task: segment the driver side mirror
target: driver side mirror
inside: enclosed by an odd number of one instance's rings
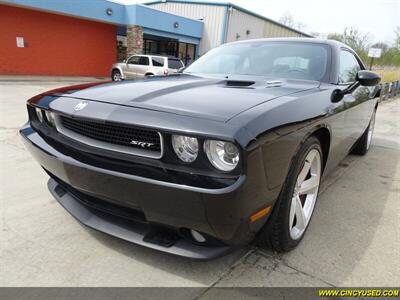
[[[369,71],[365,70],[361,70],[357,72],[355,81],[343,90],[338,89],[334,90],[331,96],[331,102],[335,103],[341,101],[346,94],[350,94],[360,86],[374,86],[380,83],[381,77],[376,73]]]
[[[121,62],[126,63],[127,63],[127,60],[125,59]]]
[[[360,83],[361,86],[374,86],[380,83],[381,78],[377,73],[365,70],[359,70],[356,76],[356,81]]]

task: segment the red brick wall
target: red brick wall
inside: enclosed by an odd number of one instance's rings
[[[116,61],[116,26],[92,21],[14,7],[4,5],[0,5],[0,74],[5,75],[53,75],[76,76],[109,76],[110,65]],[[26,48],[17,48],[16,40],[18,36],[24,38]]]

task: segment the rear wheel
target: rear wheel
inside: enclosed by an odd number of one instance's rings
[[[113,70],[112,73],[112,80],[115,81],[121,81],[122,79],[121,72],[118,70]]]
[[[313,213],[317,199],[322,171],[322,151],[318,138],[311,137],[304,142],[294,159],[287,178],[284,184],[280,195],[269,220],[258,236],[258,243],[262,246],[270,247],[279,252],[288,251],[296,247],[303,237],[307,229]]]
[[[353,154],[361,155],[365,155],[368,151],[371,145],[375,123],[376,109],[373,113],[368,127],[358,141],[356,145],[352,151]]]

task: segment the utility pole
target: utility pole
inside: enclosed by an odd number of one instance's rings
[[[371,57],[370,60],[370,65],[369,70],[372,70],[373,60],[374,62],[374,57]]]
[[[372,58],[370,60],[370,65],[369,69],[371,70],[372,68],[373,62],[375,58],[379,58],[381,56],[382,50],[383,49],[377,48],[370,48],[368,52],[368,57]]]

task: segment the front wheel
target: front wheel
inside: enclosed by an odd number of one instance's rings
[[[121,72],[118,70],[113,70],[112,72],[112,76],[111,76],[113,81],[121,81],[122,79]]]
[[[303,237],[307,229],[313,213],[317,199],[323,167],[322,150],[318,139],[314,137],[309,137],[303,144],[294,159],[288,175],[270,218],[259,234],[257,240],[260,245],[270,247],[279,252],[288,251],[296,247]]]

